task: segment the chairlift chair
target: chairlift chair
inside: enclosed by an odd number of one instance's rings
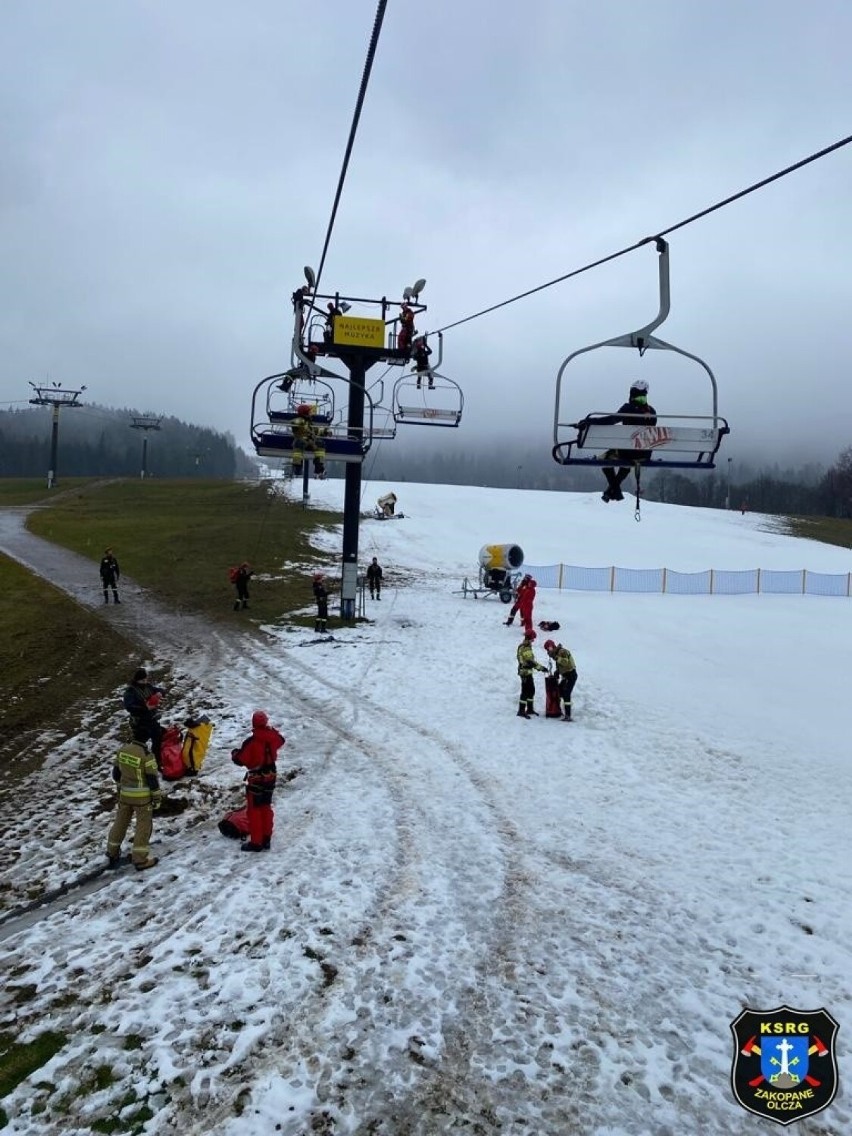
[[[279,390],[283,373],[265,377],[256,385],[252,399],[250,434],[257,456],[287,458],[292,455],[295,440],[292,425],[297,415],[288,393]],[[304,401],[319,408],[313,419],[323,432],[318,439],[327,461],[362,462],[372,443],[373,406],[368,394],[366,398],[367,411],[363,433],[356,434],[336,418],[333,389],[326,383],[317,381],[316,387],[325,387],[325,391],[314,390]],[[310,452],[313,447],[300,442],[298,448]]]
[[[449,427],[456,427],[460,424],[464,402],[463,392],[458,384],[439,372],[443,351],[443,336],[438,332],[439,347],[437,363],[427,370],[407,372],[395,382],[392,395],[393,417],[397,423]]]
[[[561,365],[557,376],[552,456],[559,464],[600,466],[625,465],[624,459],[604,456],[608,450],[637,451],[636,465],[653,468],[687,468],[712,469],[715,465],[715,457],[724,436],[730,432],[727,422],[718,412],[718,395],[716,379],[709,365],[699,357],[651,334],[667,317],[670,307],[668,242],[661,238],[655,238],[658,255],[660,306],[656,318],[641,329],[579,349],[568,356]],[[614,411],[592,411],[581,417],[567,397],[563,406],[563,377],[570,363],[581,355],[608,347],[625,347],[637,349],[641,358],[648,349],[670,351],[693,361],[703,369],[709,381],[712,398],[712,413],[708,415],[684,414],[657,414],[656,426],[613,424],[603,424],[595,420],[613,415]]]

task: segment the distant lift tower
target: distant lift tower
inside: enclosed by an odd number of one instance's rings
[[[57,463],[59,420],[59,412],[61,407],[80,407],[79,397],[87,387],[83,386],[78,390],[68,390],[61,388],[56,382],[47,387],[40,387],[30,381],[30,386],[35,390],[35,397],[30,398],[29,403],[37,405],[48,405],[53,407],[50,464],[47,479],[47,488],[53,488],[57,483]]]
[[[159,432],[161,419],[153,417],[135,417],[130,427],[143,432],[142,456],[140,476],[143,480],[147,475],[147,458],[148,432],[154,430]]]

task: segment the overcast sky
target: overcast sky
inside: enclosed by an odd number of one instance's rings
[[[258,378],[289,366],[290,298],[305,265],[318,263],[376,8],[374,0],[331,0],[323,5],[271,0],[3,0],[0,10],[1,402],[28,398],[30,380],[80,387],[93,402],[169,414],[232,433],[247,446],[251,392]],[[329,291],[395,297],[419,275],[428,278],[420,330],[434,329],[632,243],[852,132],[852,92],[848,64],[852,9],[846,0],[728,0],[705,6],[676,0],[533,0],[521,6],[482,0],[390,0],[322,284]],[[852,439],[848,401],[852,298],[852,145],[672,236],[672,314],[658,334],[708,360],[719,380],[720,410],[732,422],[731,452],[780,444],[783,463],[821,454],[830,462]],[[657,309],[656,256],[650,247],[446,334],[443,368],[466,392],[461,431],[434,431],[442,444],[512,427],[550,447],[557,367],[571,350],[645,324]],[[576,413],[619,405],[640,362],[628,351],[610,351],[604,365],[576,376]],[[708,389],[698,372],[671,373],[648,357],[640,364],[658,411],[707,413]]]

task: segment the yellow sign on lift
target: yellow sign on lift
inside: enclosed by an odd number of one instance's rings
[[[358,317],[353,317],[346,315],[339,315],[334,318],[333,342],[335,346],[350,346],[382,349],[385,345],[385,324],[382,319]]]

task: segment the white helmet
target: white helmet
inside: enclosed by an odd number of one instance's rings
[[[635,380],[631,385],[631,390],[641,393],[647,393],[649,388],[646,379]]]

